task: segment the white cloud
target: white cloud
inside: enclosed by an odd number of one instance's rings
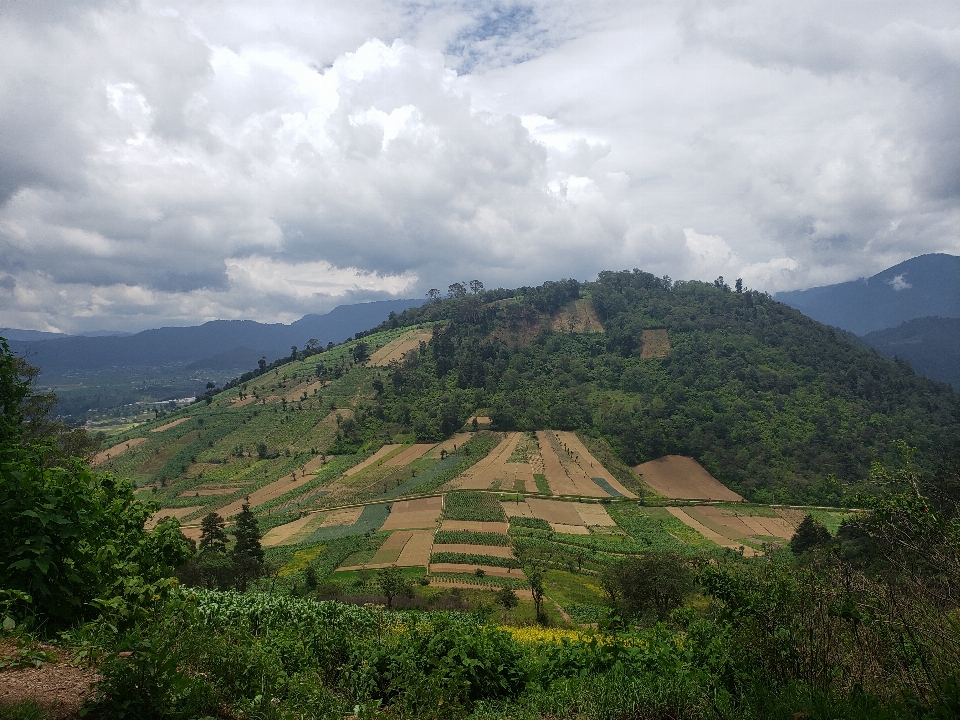
[[[153,0],[75,4],[48,1],[13,5],[0,22],[0,283],[0,325],[73,328],[137,327],[218,317],[291,318],[344,300],[418,294],[468,277],[504,287],[566,276],[586,278],[603,269],[637,267],[679,278],[743,277],[749,286],[772,291],[865,276],[920,252],[960,252],[960,134],[954,116],[960,100],[960,9],[953,3],[874,3],[868,11],[850,2],[779,5],[750,0],[720,5],[685,2],[404,2],[326,0],[279,3]]]
[[[912,284],[904,280],[904,274],[901,274],[894,277],[889,283],[895,291],[900,291],[912,288]]]

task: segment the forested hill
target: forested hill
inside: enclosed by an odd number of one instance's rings
[[[721,283],[676,282],[637,271],[602,273],[594,284],[567,280],[511,291],[499,290],[433,302],[392,317],[378,331],[439,320],[432,341],[374,382],[377,408],[355,430],[362,435],[384,421],[411,425],[421,439],[436,439],[457,429],[473,411],[488,412],[496,429],[576,429],[604,437],[625,462],[632,465],[667,454],[692,455],[727,485],[754,501],[830,502],[837,499],[840,481],[858,482],[866,478],[872,460],[892,458],[895,439],[905,439],[930,460],[957,446],[960,396],[948,386],[915,375],[906,363],[891,361],[760,292],[737,293]]]

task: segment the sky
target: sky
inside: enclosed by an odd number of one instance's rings
[[[747,287],[772,293],[865,277],[920,253],[960,253],[960,7],[956,0],[910,3],[886,1],[638,0],[388,0],[310,1],[0,0],[0,326],[54,331],[127,330],[239,318],[281,323],[350,302],[422,296],[430,289],[479,278],[488,288],[532,285],[567,277],[590,281],[601,271],[636,268],[680,279],[742,278]]]

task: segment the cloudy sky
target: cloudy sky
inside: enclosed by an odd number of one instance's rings
[[[347,302],[423,295],[428,289],[471,278],[506,287],[568,277],[588,280],[604,269],[640,268],[676,279],[742,278],[749,287],[775,292],[866,276],[917,254],[960,250],[960,3],[945,2],[829,1],[451,0],[244,1],[188,0],[0,0],[0,325],[47,330],[137,329],[226,317],[285,322]]]

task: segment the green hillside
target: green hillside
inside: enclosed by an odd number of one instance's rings
[[[398,315],[362,338],[256,373],[204,402],[129,432],[121,441],[143,436],[145,443],[108,462],[111,468],[158,493],[166,506],[208,505],[212,496],[187,497],[193,487],[236,484],[234,498],[285,476],[318,455],[336,457],[307,489],[315,488],[386,443],[436,442],[452,435],[475,413],[491,417],[493,430],[574,430],[609,446],[613,464],[632,466],[668,454],[692,456],[724,484],[756,502],[837,503],[844,484],[865,479],[872,461],[893,459],[895,439],[904,439],[929,458],[958,438],[960,396],[948,387],[914,375],[905,364],[892,362],[763,294],[734,292],[722,285],[671,281],[636,272],[603,273],[595,283],[564,281],[511,291],[500,290],[434,302]],[[426,328],[425,341],[390,366],[374,366],[365,358],[414,327]],[[420,475],[388,480],[402,493],[434,490],[451,474],[423,475],[441,460],[436,458],[412,469]],[[150,431],[178,417],[183,423],[159,433]],[[358,499],[373,499],[372,492],[359,493]]]

